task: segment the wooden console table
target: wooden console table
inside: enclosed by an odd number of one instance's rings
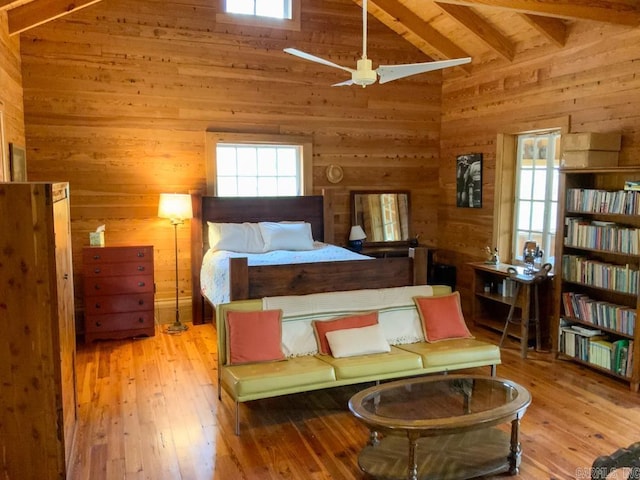
[[[509,279],[508,267],[515,267],[519,273],[524,273],[524,267],[501,263],[494,265],[481,262],[475,262],[469,264],[473,270],[472,290],[473,294],[472,305],[472,320],[474,324],[486,327],[502,332],[504,328],[509,309],[514,300],[507,292],[503,291],[504,280]],[[516,308],[520,310],[521,327],[519,332],[510,332],[510,336],[518,338],[521,343],[521,357],[526,359],[528,346],[529,331],[533,326],[529,320],[534,307],[532,303],[533,295],[532,283],[522,282],[516,302]],[[540,331],[543,345],[548,346],[550,342],[549,317],[551,313],[551,282],[547,281],[540,285],[539,297],[540,319]]]

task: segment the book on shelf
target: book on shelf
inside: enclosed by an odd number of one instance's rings
[[[576,331],[579,335],[587,337],[593,337],[597,335],[601,335],[603,333],[601,330],[597,329],[593,329],[586,327],[585,327],[578,325],[572,325],[571,328]]]
[[[628,191],[631,190],[636,191],[640,191],[640,181],[636,180],[626,180],[624,186],[624,190]]]

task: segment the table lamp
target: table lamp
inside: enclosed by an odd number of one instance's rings
[[[361,251],[363,246],[363,242],[366,237],[366,235],[360,225],[355,225],[351,227],[349,238],[349,243],[352,250],[357,251]]]

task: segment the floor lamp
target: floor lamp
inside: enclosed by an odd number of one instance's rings
[[[167,333],[179,333],[188,329],[187,325],[181,323],[179,316],[179,307],[178,266],[178,254],[177,231],[178,225],[183,224],[185,219],[189,219],[193,217],[191,198],[190,194],[172,194],[162,193],[160,196],[158,211],[158,217],[170,219],[174,229],[175,261],[175,322],[167,328]]]

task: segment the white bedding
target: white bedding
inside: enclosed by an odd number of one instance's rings
[[[308,263],[331,261],[364,260],[373,258],[356,253],[344,248],[320,242],[314,242],[314,250],[294,251],[277,250],[256,254],[236,252],[224,250],[208,250],[204,256],[201,268],[201,283],[202,293],[209,302],[215,305],[230,302],[228,259],[234,257],[248,257],[248,266]]]

